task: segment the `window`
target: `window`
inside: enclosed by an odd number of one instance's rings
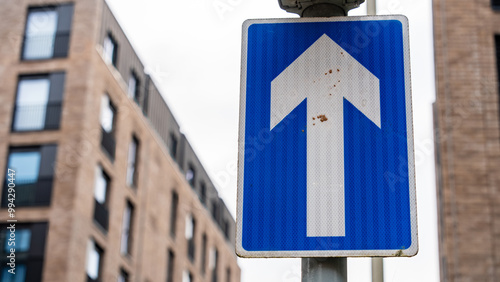
[[[134,71],[133,70],[130,74],[129,80],[128,83],[128,96],[133,99],[137,103],[139,102],[140,90],[140,82],[137,75],[136,75]]]
[[[189,165],[189,167],[186,173],[186,179],[193,189],[194,187],[195,189],[195,177],[196,175],[195,170],[192,165]]]
[[[103,229],[107,231],[108,227],[108,199],[107,201],[108,195],[109,186],[110,178],[103,170],[99,165],[95,172],[95,183],[94,196],[95,200],[94,219]]]
[[[212,216],[215,221],[218,221],[218,204],[216,200],[214,200],[212,201],[211,214]]]
[[[217,282],[218,280],[217,270],[218,268],[218,251],[216,248],[212,248],[210,252],[210,268],[212,271],[212,282]]]
[[[15,181],[16,187],[16,197],[15,202],[16,206],[46,206],[50,204],[53,180],[54,176],[54,166],[56,154],[56,145],[45,145],[38,147],[19,147],[11,148],[9,154],[7,161],[7,168],[12,169],[16,171],[16,177]],[[2,207],[6,207],[8,203],[8,195],[7,182],[5,180],[2,199]]]
[[[22,60],[30,60],[45,59],[63,57],[67,57],[69,46],[69,40],[73,10],[73,4],[65,4],[65,5],[42,7],[30,8],[28,12],[23,47]]]
[[[130,254],[131,244],[133,218],[134,208],[132,204],[131,203],[127,201],[123,216],[122,232],[121,241],[121,251],[122,255],[125,255]]]
[[[175,259],[175,255],[173,251],[169,249],[168,253],[167,278],[166,282],[173,282],[174,271]]]
[[[12,233],[9,228],[10,224],[6,224],[0,225],[0,244],[3,248],[0,248],[0,262],[1,266],[0,281],[11,281],[16,282],[35,281],[42,281],[42,272],[45,249],[45,243],[47,227],[47,223],[16,223],[15,233]],[[9,273],[10,267],[6,264],[9,262],[11,254],[11,248],[15,248],[15,260],[16,258],[15,275]],[[13,238],[13,234],[15,234],[15,244]]]
[[[45,75],[21,76],[19,79],[16,100],[14,115],[12,126],[12,131],[27,131],[38,130],[55,129],[59,128],[65,73],[51,73],[53,74]]]
[[[88,281],[101,281],[102,279],[101,274],[103,251],[94,241],[90,240],[88,243],[88,249],[86,266],[86,270],[88,278]]]
[[[183,271],[182,282],[191,282],[192,280],[192,275],[189,271],[185,270]]]
[[[492,0],[492,6],[494,10],[500,10],[500,0]]]
[[[114,123],[115,109],[109,98],[109,96],[105,94],[101,98],[101,111],[100,115],[101,127],[108,133],[112,133],[113,131]]]
[[[202,182],[200,185],[200,200],[202,204],[206,206],[206,197],[207,199],[206,191],[206,187],[205,183]]]
[[[173,191],[172,194],[172,199],[170,215],[170,231],[171,237],[175,238],[176,232],[177,215],[178,203],[179,200],[177,192]]]
[[[26,252],[29,251],[30,247],[31,239],[31,230],[29,229],[16,229],[15,232],[15,240],[10,240],[6,238],[5,242],[4,243],[4,251],[5,253],[9,253],[11,248],[15,247],[16,253]]]
[[[192,263],[194,261],[195,253],[195,239],[196,225],[196,221],[191,214],[186,215],[185,236],[188,243],[188,251],[187,249],[188,256]]]
[[[230,238],[230,228],[229,221],[225,219],[223,220],[223,224],[222,226],[223,232],[227,240],[231,239]]]
[[[136,180],[137,182],[136,175],[136,166],[138,153],[138,149],[139,143],[136,137],[134,135],[129,145],[127,171],[126,181],[128,186],[132,187],[136,187],[137,185]]]
[[[496,53],[497,61],[497,68],[498,82],[497,80],[498,88],[498,97],[500,101],[500,34],[495,36]],[[498,5],[497,6],[500,11],[500,0],[498,1],[496,1]],[[499,101],[498,107],[500,108],[500,103]],[[500,115],[500,110],[499,112],[499,117]]]
[[[103,53],[104,59],[107,64],[111,64],[115,66],[116,66],[117,60],[117,52],[118,47],[116,41],[112,36],[112,35],[108,33],[108,34],[105,38],[103,44]]]
[[[100,124],[101,122],[102,134],[101,145],[104,150],[112,160],[114,159],[115,151],[116,144],[115,143],[114,135],[115,109],[109,98],[106,94],[102,96],[101,101]]]
[[[170,148],[170,153],[173,159],[176,160],[177,156],[177,150],[178,142],[177,137],[173,134],[171,134],[170,137],[170,143],[169,150]]]
[[[207,237],[205,233],[202,236],[202,247],[201,264],[201,273],[204,274],[205,274],[206,270],[206,265],[207,247]]]
[[[125,270],[121,269],[120,272],[117,282],[128,282],[129,280],[129,276],[127,272]]]
[[[1,279],[2,282],[23,282],[27,281],[26,278],[26,265],[17,263],[15,269],[15,274],[9,273],[9,269],[12,269],[9,267],[4,267],[2,268]]]
[[[500,94],[500,35],[496,35],[495,38],[496,48],[497,66],[498,82],[499,92],[499,96]],[[500,8],[500,3],[499,4],[499,10]],[[498,1],[500,2],[500,0]]]

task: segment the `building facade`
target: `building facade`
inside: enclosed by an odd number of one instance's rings
[[[0,243],[1,281],[55,282],[114,281],[160,282],[240,282],[240,271],[234,251],[234,220],[179,127],[151,78],[144,71],[144,67],[104,0],[22,0],[18,1],[0,0],[4,7],[0,12],[0,100],[0,166],[2,186],[0,217]],[[16,275],[9,273],[10,227],[12,223],[6,220],[15,220],[15,237]]]
[[[435,54],[437,87],[434,118],[435,122],[439,242],[441,281],[453,282],[484,281],[500,281],[500,131],[499,116],[500,30],[500,0],[433,0]]]

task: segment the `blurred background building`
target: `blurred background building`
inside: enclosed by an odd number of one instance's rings
[[[57,282],[77,281],[212,282],[240,282],[240,271],[234,252],[234,220],[222,200],[149,75],[144,72],[144,67],[104,0],[44,1],[40,0],[0,1],[5,7],[0,10],[0,155],[0,171],[16,170],[15,215],[16,223],[16,276],[12,276],[6,263],[8,251],[6,223],[0,230],[0,281]],[[1,174],[2,188],[0,222],[7,223],[7,175]]]
[[[457,282],[474,281],[498,281],[500,274],[500,159],[499,102],[500,48],[500,0],[433,0],[435,53],[437,85],[435,109],[435,123],[440,263],[441,281]]]

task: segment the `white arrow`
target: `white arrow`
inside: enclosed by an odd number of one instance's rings
[[[363,66],[330,38],[325,33],[299,57],[271,82],[271,113],[270,126],[271,130],[307,97],[307,157],[307,237],[318,237],[345,236],[344,161],[344,141],[343,98],[347,99],[351,103],[369,119],[380,128],[381,124],[380,111],[380,97],[379,80]]]

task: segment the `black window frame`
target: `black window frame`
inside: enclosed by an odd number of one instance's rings
[[[495,34],[494,41],[496,53],[497,73],[497,81],[498,91],[497,95],[498,99],[498,104],[499,112],[498,110],[499,118],[500,120],[500,34]]]
[[[137,184],[138,178],[138,166],[140,146],[140,142],[136,135],[134,133],[129,144],[129,148],[132,143],[136,144],[135,145],[135,153],[133,165],[132,181],[133,182],[129,183],[128,176],[129,178],[130,155],[127,156],[127,163],[126,182],[128,186],[132,188],[137,188],[138,186],[138,182]],[[130,148],[129,150],[128,154],[129,152],[130,154]]]
[[[171,198],[170,215],[170,233],[171,237],[175,239],[176,238],[177,228],[177,219],[179,200],[179,196],[178,194],[174,189],[171,194]]]
[[[129,256],[132,255],[133,237],[134,220],[134,216],[135,208],[133,204],[130,200],[127,200],[123,216],[125,217],[125,214],[127,207],[130,211],[130,215],[128,225],[128,229],[125,228],[124,223],[125,225],[125,220],[122,221],[123,226],[122,227],[121,241],[122,239],[123,241],[125,236],[127,239],[127,243],[126,250],[122,250],[122,241],[120,244],[120,253],[125,256]]]
[[[186,238],[187,240],[187,253],[188,259],[192,262],[190,263],[194,263],[196,256],[196,244],[195,246],[196,239],[197,223],[196,219],[193,214],[189,214],[190,220],[191,218],[192,230],[192,237],[190,238]]]
[[[16,207],[37,207],[50,206],[51,202],[53,185],[55,178],[55,164],[57,156],[57,144],[44,144],[39,146],[34,146],[10,147],[7,156],[6,162],[7,166],[6,169],[13,169],[9,167],[9,159],[12,153],[25,152],[38,152],[40,155],[40,160],[38,176],[36,183],[30,183],[26,185],[19,183],[19,179],[14,180],[16,195],[15,203]],[[3,187],[2,193],[1,208],[7,208],[9,203],[8,198],[8,177],[5,177]],[[33,199],[24,201],[22,201],[23,195],[29,196]]]
[[[26,266],[25,281],[36,282],[42,282],[42,277],[44,260],[45,256],[46,240],[49,226],[47,222],[37,222],[35,223],[16,223],[15,227],[16,230],[23,229],[28,229],[31,231],[30,246],[29,250],[21,253],[16,250],[15,254],[16,260],[16,265],[24,264]],[[4,266],[8,267],[6,262],[9,262],[8,254],[4,251],[4,246],[7,235],[6,233],[11,232],[7,228],[11,224],[0,224],[0,230],[2,230],[0,234],[0,243],[2,247],[0,251],[0,263]]]
[[[493,10],[496,11],[500,11],[500,0],[491,0],[491,5]]]
[[[193,164],[189,164],[186,173],[186,179],[188,183],[191,187],[191,188],[196,189],[196,170]],[[192,175],[190,179],[188,179],[188,174],[191,173]]]
[[[101,147],[106,154],[112,162],[114,161],[116,149],[116,142],[115,138],[117,115],[117,110],[109,94],[108,93],[104,93],[108,98],[109,104],[108,106],[113,113],[112,122],[111,120],[112,127],[111,132],[107,132],[102,125],[102,120],[100,119],[99,121],[101,129]],[[101,109],[100,115],[101,114],[103,109]],[[102,107],[102,101],[100,106]]]
[[[170,142],[169,151],[172,158],[176,161],[177,161],[177,157],[178,143],[178,139],[175,134],[171,133],[170,136]]]
[[[135,82],[135,88],[134,93],[131,94],[134,96],[130,97],[139,105],[140,101],[140,97],[141,91],[140,93],[141,82],[139,76],[135,70],[133,68],[130,72],[130,77],[131,77],[134,78]],[[131,86],[129,84],[129,83],[127,83],[127,87]],[[128,89],[127,90],[127,94],[129,95],[128,91],[130,90]],[[129,77],[129,81],[127,81],[130,82],[130,78]]]
[[[87,282],[101,282],[103,277],[102,276],[103,272],[102,267],[103,269],[103,259],[105,252],[104,250],[95,240],[91,239],[91,241],[93,244],[94,249],[96,250],[99,255],[98,274],[98,275],[97,279],[93,279],[90,277],[88,275],[87,268],[86,270]],[[85,259],[88,260],[88,257]]]
[[[128,282],[129,282],[130,277],[127,271],[126,271],[122,268],[120,268],[120,272],[119,275],[121,276],[118,276],[123,278],[123,281]]]
[[[51,72],[53,73],[23,74],[18,76],[14,106],[14,108],[11,125],[11,132],[19,133],[20,132],[30,132],[52,130],[58,130],[60,127],[62,112],[65,82],[65,72]],[[33,80],[35,79],[46,79],[50,82],[47,104],[45,105],[44,126],[38,129],[30,129],[22,130],[16,129],[15,124],[17,117],[19,114],[19,107],[23,107],[18,104],[20,83],[25,80]]]
[[[207,187],[205,183],[206,182],[201,181],[200,183],[200,187],[199,198],[201,203],[205,206],[207,205]]]
[[[94,211],[93,220],[99,228],[103,233],[107,233],[109,226],[109,204],[110,188],[112,180],[108,173],[107,174],[105,170],[102,165],[96,166],[100,169],[103,177],[106,182],[105,193],[105,199],[104,203],[99,203],[95,197],[94,193]],[[96,189],[96,187],[93,188]]]
[[[116,68],[117,68],[118,60],[118,55],[119,45],[117,40],[116,39],[116,38],[111,31],[107,31],[106,36],[105,35],[104,39],[105,41],[108,37],[113,45],[113,53],[111,59],[111,64]],[[103,41],[103,45],[104,47],[104,43]]]
[[[166,282],[173,282],[174,280],[175,260],[175,252],[171,249],[169,247],[167,254],[167,268]]]
[[[67,58],[69,54],[72,25],[72,20],[74,12],[74,3],[64,3],[66,4],[34,6],[29,6],[27,9],[24,28],[23,39],[20,55],[20,61],[32,61],[47,60],[59,58]],[[41,11],[46,11],[49,10],[54,10],[58,15],[54,41],[53,52],[52,56],[45,58],[26,58],[25,54],[25,50],[27,43],[27,31],[29,14],[32,12]]]
[[[207,257],[208,243],[208,239],[206,233],[203,233],[202,238],[201,261],[200,266],[202,275],[204,275],[206,272]]]

